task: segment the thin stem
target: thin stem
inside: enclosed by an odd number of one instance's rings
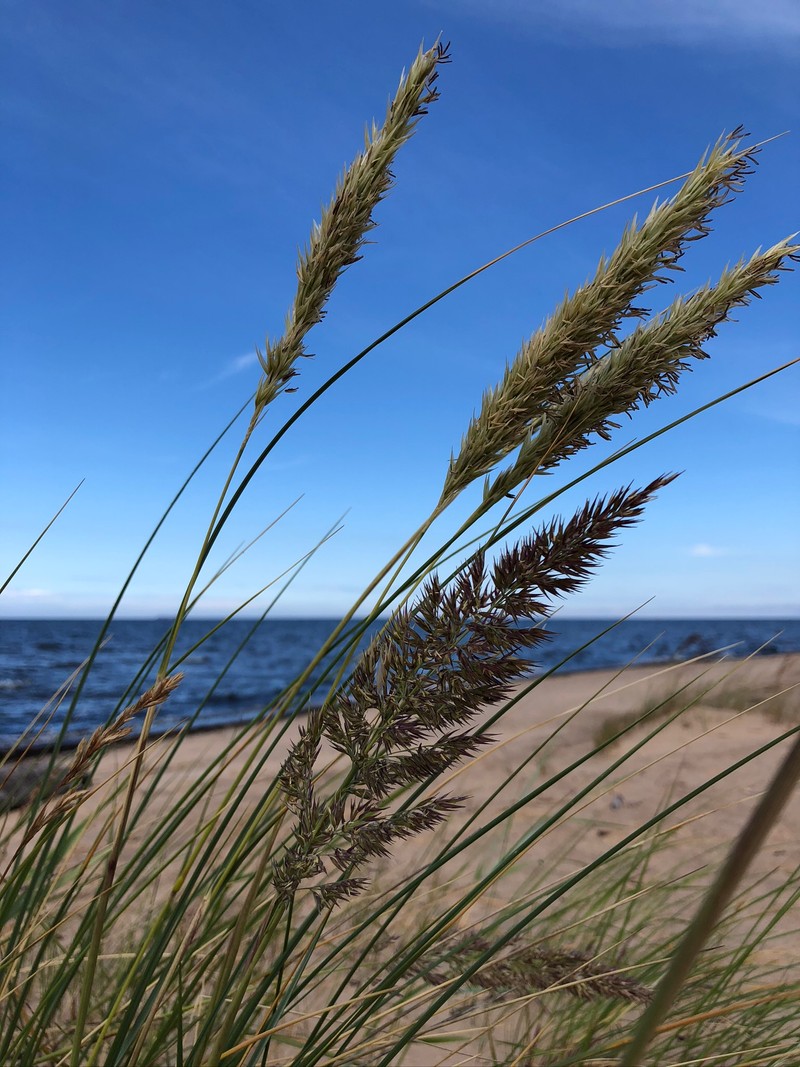
[[[186,615],[194,587],[215,539],[212,534],[223,503],[250,438],[253,428],[251,422],[243,438],[219,496],[191,576],[185,590],[183,597],[168,635],[158,673],[158,677],[164,677],[168,673],[171,656],[182,624]]]
[[[211,454],[230,430],[252,401],[252,396],[242,405],[217,436],[185,479],[156,524],[130,570],[101,628],[77,685],[61,728],[61,733],[54,746],[54,753],[58,752],[61,740],[66,732],[92,667],[118,609],[138,569],[160,530],[190,483]],[[117,711],[122,705],[121,701],[117,706]]]
[[[77,486],[72,491],[38,535],[4,581],[0,585],[0,595],[5,590],[35,549],[82,486],[85,479],[81,479]]]

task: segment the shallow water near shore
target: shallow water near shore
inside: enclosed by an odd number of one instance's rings
[[[197,728],[209,728],[243,722],[264,710],[304,668],[337,623],[332,619],[269,619],[259,625],[226,672],[226,666],[253,628],[253,621],[235,619],[208,640],[182,665],[186,679],[158,714],[161,729],[177,726],[198,712]],[[622,666],[634,660],[641,664],[664,663],[724,649],[739,658],[760,650],[762,654],[800,651],[800,620],[752,619],[634,619],[615,624],[613,620],[555,619],[548,624],[553,637],[532,652],[535,670],[548,670],[591,641],[562,669],[579,671]],[[100,620],[1,620],[0,625],[0,746],[6,747],[14,742],[90,652],[101,626]],[[108,643],[100,652],[72,719],[70,736],[81,737],[109,718],[144,661],[168,629],[167,620],[115,620]],[[215,625],[207,620],[191,619],[184,626],[178,651],[189,649]],[[42,740],[56,732],[70,701],[64,700]],[[374,624],[363,643],[379,624]]]

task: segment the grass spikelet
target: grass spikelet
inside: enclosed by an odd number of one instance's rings
[[[548,612],[548,600],[576,589],[608,551],[613,535],[638,520],[647,501],[675,476],[663,476],[643,489],[623,489],[587,504],[565,523],[555,519],[548,527],[501,553],[489,577],[483,553],[479,551],[447,587],[432,575],[411,607],[397,612],[381,634],[362,655],[345,687],[326,706],[313,712],[282,766],[279,778],[287,807],[296,815],[295,841],[274,865],[274,886],[287,899],[305,880],[327,872],[331,865],[348,875],[371,858],[388,856],[390,843],[433,828],[464,800],[440,795],[400,812],[389,810],[397,789],[431,781],[494,740],[489,734],[465,730],[482,707],[509,698],[513,683],[531,669],[533,663],[521,653],[548,638],[542,623]],[[344,782],[326,801],[316,799],[315,764],[324,738],[350,761]],[[334,883],[326,883],[326,900],[334,899]],[[358,890],[352,884],[343,895],[352,896]]]
[[[546,472],[587,446],[593,433],[606,440],[618,425],[611,417],[631,414],[641,405],[647,406],[660,396],[674,393],[681,373],[691,368],[687,360],[708,358],[702,346],[716,335],[716,327],[728,320],[733,309],[747,305],[752,296],[758,297],[760,289],[777,283],[777,273],[789,269],[788,262],[796,261],[800,246],[784,241],[723,272],[716,286],[707,285],[687,298],[678,298],[668,310],[640,326],[621,343],[580,374],[559,386],[546,410],[532,424],[515,462],[486,485],[484,503],[496,503],[536,473]]]
[[[613,964],[602,964],[590,953],[541,945],[522,947],[483,967],[472,976],[471,983],[485,990],[497,1001],[512,997],[525,997],[536,991],[553,991],[561,989],[580,999],[588,1000],[607,998],[646,1004],[652,1002],[653,989],[629,977]],[[469,964],[470,957],[491,947],[486,940],[476,937],[461,951],[456,951],[451,958],[450,967],[456,973]],[[426,975],[429,981],[440,983],[447,979],[443,973]]]
[[[472,481],[489,473],[495,464],[523,443],[535,419],[553,403],[559,383],[596,362],[596,349],[618,344],[616,333],[626,318],[641,317],[647,312],[633,304],[645,291],[668,279],[667,273],[682,269],[679,262],[688,243],[708,235],[710,213],[726,203],[741,186],[754,161],[754,151],[741,148],[739,129],[717,143],[671,200],[655,206],[640,227],[634,218],[611,257],[602,259],[592,280],[567,297],[541,328],[522,347],[499,384],[484,395],[480,413],[470,421],[457,456],[451,458],[441,497],[442,503],[451,501]]]
[[[130,736],[132,720],[143,712],[152,709],[156,709],[162,705],[181,683],[184,675],[180,672],[170,676],[157,679],[149,689],[133,703],[127,707],[109,724],[98,728],[90,737],[80,742],[72,766],[86,768],[92,758],[111,745]]]
[[[89,737],[81,740],[55,789],[56,795],[36,813],[26,832],[25,841],[47,825],[57,821],[77,808],[87,793],[83,787],[94,761],[104,750],[130,736],[132,720],[142,712],[160,707],[178,686],[183,678],[182,672],[171,676],[157,679],[149,689],[133,703],[121,711],[113,721],[97,728]]]
[[[394,98],[389,105],[383,126],[379,130],[375,122],[365,135],[365,147],[339,180],[333,199],[323,212],[320,222],[314,224],[309,244],[300,255],[297,268],[297,290],[282,337],[274,342],[267,341],[264,353],[257,352],[264,374],[257,388],[252,425],[256,423],[269,403],[282,392],[295,391],[288,383],[298,374],[294,367],[298,359],[309,355],[304,348],[305,335],[324,317],[324,309],[336,282],[343,271],[358,260],[367,235],[376,225],[371,214],[393,184],[392,164],[398,151],[411,136],[418,120],[439,96],[434,84],[438,75],[438,67],[449,60],[447,46],[438,45],[427,51],[420,51],[408,73],[403,75]]]
[[[523,950],[506,959],[491,964],[475,976],[476,983],[484,988],[524,997],[533,991],[563,987],[574,996],[588,1000],[601,997],[649,1004],[654,994],[650,988],[622,973],[613,966],[602,966],[596,963],[590,954],[576,951],[555,950],[538,947]]]

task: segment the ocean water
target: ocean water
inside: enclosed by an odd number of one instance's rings
[[[173,727],[197,714],[196,727],[203,728],[242,722],[264,710],[308,664],[337,621],[326,619],[263,621],[240,650],[254,623],[243,620],[232,621],[189,656],[182,668],[187,678],[158,713],[160,729]],[[613,621],[561,619],[557,616],[548,623],[553,638],[532,651],[536,670],[546,670],[570,657],[563,670],[583,670],[622,666],[634,660],[643,664],[673,661],[724,648],[726,655],[745,656],[761,648],[760,654],[800,651],[800,619],[788,620],[676,620],[634,619],[613,625]],[[13,743],[89,655],[102,624],[96,620],[0,620],[0,749]],[[68,737],[73,740],[85,735],[144,690],[141,684],[126,698],[126,691],[168,627],[164,620],[121,620],[113,622],[108,643],[100,652],[71,716]],[[178,651],[188,651],[214,626],[210,621],[189,620],[184,627]],[[61,726],[72,695],[67,692],[40,740],[44,743]]]

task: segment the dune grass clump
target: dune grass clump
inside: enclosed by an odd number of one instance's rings
[[[744,677],[724,662],[696,677],[690,660],[679,673],[690,680],[676,689],[676,677],[655,680],[638,707],[620,713],[612,711],[602,718],[593,734],[595,744],[600,745],[616,736],[623,726],[634,726],[645,720],[650,721],[657,717],[667,718],[692,711],[694,715],[706,717],[709,712],[723,712],[757,710],[773,722],[790,724],[797,721],[800,711],[795,679],[800,672],[800,657],[788,655],[779,671],[771,673],[769,684],[752,670]]]
[[[420,53],[401,81],[382,127],[372,129],[299,257],[297,288],[283,336],[265,344],[246,431],[215,503],[176,617],[104,723],[65,762],[57,793],[42,790],[0,826],[4,868],[0,894],[0,1063],[80,1066],[314,1065],[664,1063],[682,1046],[693,1063],[777,1063],[798,1038],[798,975],[765,976],[751,958],[800,893],[795,871],[772,895],[746,896],[758,912],[744,941],[712,944],[737,897],[754,851],[772,826],[800,770],[795,745],[710,888],[684,873],[666,882],[648,881],[647,858],[669,838],[661,823],[752,758],[797,735],[797,725],[690,791],[573,870],[554,869],[503,896],[503,890],[554,830],[574,825],[585,805],[669,721],[650,709],[589,744],[577,763],[531,777],[532,761],[565,727],[557,722],[542,742],[523,737],[491,796],[469,801],[469,769],[496,748],[506,714],[541,679],[529,677],[554,604],[580,586],[674,474],[591,498],[570,517],[551,517],[550,508],[566,488],[592,475],[551,477],[572,456],[613,435],[617,419],[670,394],[730,313],[776,282],[800,251],[789,239],[721,271],[719,279],[651,314],[639,305],[643,295],[672,279],[691,244],[709,233],[711,216],[742,189],[758,151],[737,131],[719,140],[671,197],[625,229],[614,252],[533,334],[483,401],[442,474],[442,493],[296,679],[188,778],[173,778],[190,728],[155,737],[157,711],[181,680],[176,642],[184,620],[214,580],[206,575],[213,549],[250,482],[297,419],[380,341],[354,356],[259,445],[257,438],[280,396],[295,393],[300,359],[343,271],[360,259],[376,208],[392,186],[392,161],[438,96],[434,83],[449,51],[440,45]],[[479,478],[485,489],[471,516],[447,527],[450,506]],[[524,813],[565,785],[577,769],[590,776],[531,822]],[[65,732],[119,599],[69,697]],[[663,696],[672,718],[691,700],[674,692]],[[358,652],[365,628],[379,619],[382,626],[365,651]],[[140,728],[131,747],[118,747],[136,720]],[[548,492],[536,499],[537,476],[548,473]]]

